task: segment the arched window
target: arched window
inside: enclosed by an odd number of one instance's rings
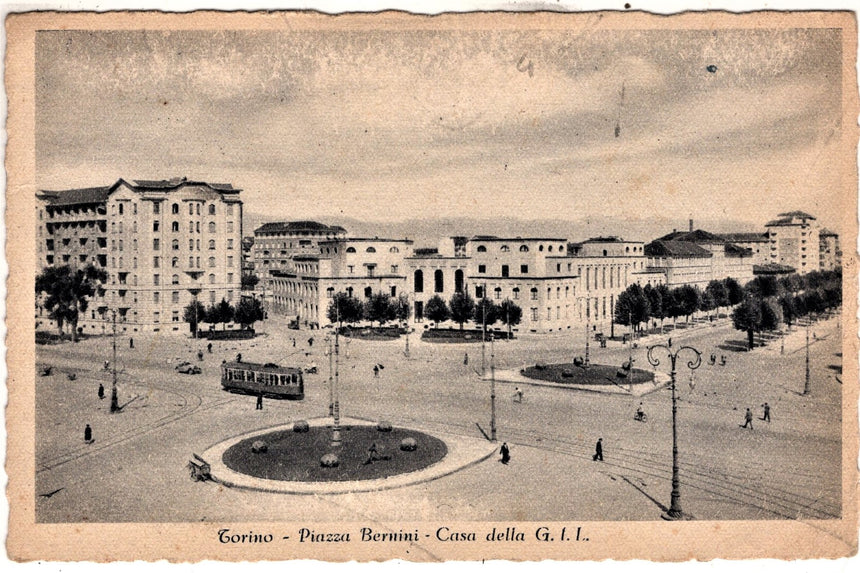
[[[494,298],[498,300],[498,299],[502,299],[501,298],[502,289],[500,287],[496,287],[494,290]]]
[[[173,276],[172,274],[172,284],[174,285],[178,285],[179,283],[179,279],[178,275],[174,274]]]
[[[178,239],[174,239],[172,242],[172,250],[179,250],[179,243]]]
[[[179,224],[177,221],[173,221],[171,225],[172,231],[174,232],[178,232],[179,230]]]
[[[463,293],[464,283],[464,274],[462,269],[457,269],[454,276],[455,286],[455,292],[459,293]]]
[[[519,287],[515,287],[512,292],[513,292],[513,297],[515,300],[519,299],[520,290]]]
[[[178,257],[173,257],[171,263],[171,267],[174,268],[178,268]]]
[[[539,251],[543,252],[542,251],[544,250],[544,246],[542,245],[539,246]]]
[[[553,251],[553,247],[554,246],[550,245],[548,247],[548,252],[552,252]]]
[[[392,246],[389,250],[390,253],[399,253],[399,248],[396,246]]]
[[[209,282],[210,284],[214,284],[215,282],[215,275],[216,274],[213,273],[209,274]]]
[[[215,250],[215,240],[213,239],[211,240],[209,240],[209,250]]]
[[[532,300],[537,300],[538,296],[538,290],[536,287],[532,287],[530,291],[531,299]]]
[[[178,203],[173,203],[172,206],[172,214],[178,214],[179,212],[179,207]]]
[[[601,252],[603,252],[603,256],[606,257],[607,255],[608,254],[606,249],[605,249]]]
[[[350,298],[354,297],[353,296],[353,291],[354,293],[353,286],[352,288],[351,286],[346,289],[347,295]]]
[[[216,208],[214,204],[210,204],[208,210],[209,208],[209,215],[215,215],[216,213]]]
[[[424,284],[423,283],[423,271],[419,269],[414,272],[414,286],[413,290],[417,293],[422,293]]]
[[[215,267],[216,265],[216,261],[215,257],[209,257],[208,261],[209,267]]]
[[[346,253],[355,253],[356,251],[357,250],[353,247],[349,247],[346,249]]]
[[[334,288],[333,287],[329,287],[326,289],[327,297],[329,298],[333,298],[334,290]]]
[[[216,230],[216,224],[213,222],[209,222],[208,227],[208,229],[210,233],[214,233]]]
[[[564,245],[559,245],[558,249],[560,253],[564,251]]]
[[[507,245],[503,245],[500,247],[500,251],[503,252],[508,252],[510,251],[510,247]]]
[[[628,245],[626,248],[625,246],[625,252],[628,253],[629,253],[630,249]],[[634,246],[634,250],[635,252],[635,248]]]
[[[375,248],[371,246],[372,247],[367,247],[366,252],[369,253],[375,253],[376,251],[376,249]]]
[[[365,287],[364,292],[364,294],[365,298],[371,298],[372,294],[372,288],[368,286],[369,287]]]
[[[486,246],[482,245],[479,245],[476,250],[478,252],[483,253],[487,251]]]
[[[439,293],[444,292],[444,275],[442,269],[437,269],[434,273],[434,292]]]
[[[529,250],[529,249],[527,245],[521,245],[519,249],[520,252],[528,252]]]

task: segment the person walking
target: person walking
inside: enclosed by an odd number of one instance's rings
[[[523,391],[517,387],[516,386],[515,391],[513,397],[513,401],[517,403],[522,403],[523,395]]]
[[[311,336],[308,340],[308,346],[311,347],[313,346],[314,338],[312,337]]]
[[[464,359],[463,363],[464,365],[468,365],[469,363],[469,358],[468,353],[465,353],[464,355]]]
[[[204,355],[202,350],[198,350],[197,354],[198,360],[199,361],[203,362],[203,357]]]
[[[745,418],[745,423],[739,427],[745,428],[749,427],[749,429],[753,429],[752,421],[753,417],[750,409],[748,408],[746,409]]]
[[[760,419],[769,423],[771,421],[770,414],[771,409],[768,403],[766,402],[762,405],[763,411],[763,417]]]
[[[256,410],[263,410],[263,394],[259,393],[257,397],[256,404]]]
[[[211,342],[210,341],[207,345],[207,349],[208,353],[212,354],[212,348],[213,346]]]
[[[130,349],[134,349],[134,339],[130,337],[129,340],[129,347]]]
[[[599,438],[596,444],[595,449],[595,453],[593,457],[593,461],[604,461],[603,455],[602,438]]]
[[[105,391],[104,387],[102,383],[100,383],[98,389],[98,397],[101,401],[105,398]]]
[[[373,370],[373,374],[374,378],[378,378],[379,373],[379,369],[378,365],[374,365]]]
[[[84,439],[85,443],[90,444],[94,441],[92,435],[92,429],[90,425],[86,424],[84,432]]]
[[[506,443],[503,443],[500,449],[500,453],[501,457],[500,462],[506,465],[510,462],[510,453],[509,448]]]

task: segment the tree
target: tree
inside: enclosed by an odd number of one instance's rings
[[[779,300],[782,311],[783,320],[790,330],[793,323],[799,314],[796,303],[796,296],[789,294],[784,294]]]
[[[235,321],[239,323],[243,328],[252,327],[255,322],[263,319],[264,315],[261,301],[252,297],[242,297],[235,309]]]
[[[382,292],[378,292],[371,295],[364,305],[363,313],[363,317],[370,322],[372,327],[374,322],[379,322],[380,326],[389,320],[393,320],[396,316],[396,310],[392,302],[390,295]]]
[[[521,322],[522,316],[522,309],[515,303],[509,299],[505,299],[498,307],[498,316],[500,321],[508,327],[508,337],[510,340],[512,327],[517,325]]]
[[[701,293],[701,298],[700,309],[707,312],[710,317],[710,311],[715,310],[716,306],[713,295],[707,290]]]
[[[778,329],[783,319],[783,316],[779,305],[775,298],[772,297],[760,300],[761,312],[761,322],[759,328],[762,331],[772,331]]]
[[[616,301],[614,323],[624,325],[634,325],[638,331],[638,325],[643,322],[647,322],[650,317],[650,301],[639,284],[632,284],[624,291],[620,293]]]
[[[732,313],[731,317],[735,329],[747,332],[749,349],[752,350],[754,346],[754,332],[760,328],[762,320],[760,301],[756,300],[751,297],[747,297],[744,301],[737,306]]]
[[[662,325],[662,320],[664,316],[663,304],[660,289],[653,287],[649,284],[644,287],[643,291],[649,303],[649,314],[651,319],[660,319]],[[654,325],[656,328],[656,321]]]
[[[222,298],[222,301],[216,305],[214,304],[207,308],[206,313],[206,322],[216,325],[222,322],[226,331],[226,323],[232,321],[235,313],[234,309],[226,300]]]
[[[183,320],[189,324],[190,330],[193,334],[199,330],[199,323],[207,320],[208,314],[204,305],[195,299],[195,300],[184,308]]]
[[[252,273],[243,273],[241,277],[241,290],[253,290],[259,282],[259,278],[256,274]]]
[[[756,298],[762,299],[779,296],[781,290],[779,281],[773,276],[758,276],[746,285],[746,289],[747,293]]]
[[[108,276],[105,270],[89,264],[83,269],[73,269],[67,265],[56,267],[47,267],[36,277],[35,290],[37,295],[42,293],[46,295],[43,302],[44,308],[49,311],[49,317],[57,322],[59,333],[62,338],[64,324],[69,323],[72,328],[72,338],[75,343],[78,339],[77,327],[80,313],[87,310],[90,298],[100,291],[101,285],[107,281]]]
[[[435,295],[427,301],[424,311],[425,316],[433,322],[434,322],[437,328],[439,323],[448,319],[450,315],[450,312],[448,307],[444,300],[438,295]]]
[[[734,306],[744,300],[745,294],[740,284],[732,277],[727,277],[724,281],[728,297],[728,304]]]
[[[654,314],[655,318],[660,318],[661,324],[661,335],[663,331],[663,323],[665,318],[674,316],[671,313],[675,305],[674,301],[674,297],[671,291],[666,284],[659,284],[654,290],[659,293],[660,299],[660,307],[661,312],[659,316]]]
[[[688,322],[690,318],[701,306],[701,291],[697,288],[691,285],[683,285],[677,289],[676,299],[678,303],[678,307],[679,315],[685,316]]]
[[[411,308],[409,302],[408,297],[404,295],[400,295],[397,299],[393,300],[395,318],[399,321],[403,322],[407,322],[411,315]]]
[[[489,326],[498,321],[499,317],[498,318],[499,307],[491,300],[485,296],[480,301],[476,302],[474,310],[473,319],[476,325],[481,326],[485,325]]]
[[[451,298],[449,304],[451,319],[459,324],[461,330],[465,322],[471,319],[474,314],[475,302],[467,292],[456,292]]]
[[[335,293],[327,309],[327,318],[333,324],[343,325],[343,323],[352,324],[362,319],[363,313],[363,306],[360,301],[344,292]]]
[[[712,297],[714,308],[719,312],[720,307],[727,306],[729,305],[728,289],[723,281],[713,280],[712,279],[706,287],[705,291]]]

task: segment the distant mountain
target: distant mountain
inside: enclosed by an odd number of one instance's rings
[[[515,218],[494,218],[484,219],[468,217],[421,219],[411,219],[394,222],[361,220],[345,217],[321,217],[312,220],[331,225],[339,225],[345,228],[351,237],[408,238],[414,240],[417,247],[436,246],[441,238],[452,236],[492,235],[506,237],[538,237],[561,238],[576,242],[598,236],[618,236],[628,240],[637,240],[647,242],[676,230],[685,230],[689,228],[689,220],[653,218],[630,220],[615,217],[601,216],[572,221],[557,219],[528,220]],[[728,220],[696,220],[693,227],[715,233],[748,232],[764,231],[764,227],[752,228],[746,223]],[[285,219],[247,212],[245,218],[245,236],[252,235],[254,230],[264,223]]]

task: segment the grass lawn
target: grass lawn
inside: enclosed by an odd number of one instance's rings
[[[343,426],[341,430],[342,446],[331,447],[331,427],[324,427],[311,427],[307,433],[296,433],[291,430],[274,432],[244,440],[229,448],[223,455],[223,463],[235,471],[261,478],[288,481],[344,481],[376,479],[423,469],[441,460],[448,453],[445,443],[435,437],[413,430],[395,427],[389,432],[379,432],[375,426]],[[339,467],[329,468],[320,466],[320,458],[327,453],[335,453],[339,459]],[[399,446],[402,439],[411,437],[417,441],[418,446],[415,451],[402,451]],[[252,453],[252,443],[261,440],[267,444],[268,450],[263,453]],[[376,445],[378,459],[368,464],[369,450],[372,444]]]
[[[617,377],[618,366],[591,364],[587,369],[570,363],[563,364],[548,364],[545,368],[539,369],[535,366],[531,366],[523,370],[522,374],[529,378],[563,384],[592,385],[608,385],[621,384],[626,385],[631,383],[631,374],[625,378]],[[653,373],[645,370],[634,368],[632,372],[632,380],[633,384],[649,382],[653,381]],[[569,376],[562,375],[566,371],[573,375]]]

